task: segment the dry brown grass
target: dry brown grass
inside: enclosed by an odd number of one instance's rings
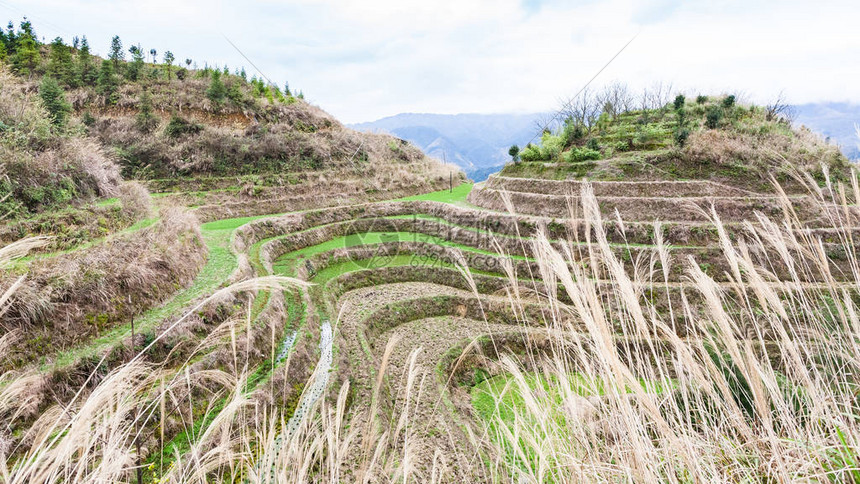
[[[0,173],[11,182],[9,192],[0,194],[0,198],[5,198],[0,204],[4,216],[10,213],[16,215],[40,211],[46,208],[64,208],[70,204],[116,194],[120,179],[118,167],[110,157],[106,155],[99,144],[72,132],[65,133],[51,126],[47,112],[42,108],[33,87],[23,82],[2,68],[0,72],[0,122],[9,127],[0,137]]]
[[[153,209],[153,205],[152,200],[148,191],[141,183],[133,182],[125,182],[120,185],[118,196],[123,210],[131,220],[139,220],[147,218],[152,215]]]
[[[125,169],[127,175],[143,178],[174,176],[178,174],[219,174],[224,175],[275,172],[298,172],[323,168],[343,170],[348,176],[366,175],[368,171],[387,172],[379,167],[404,165],[401,173],[408,174],[408,178],[402,179],[395,176],[381,181],[385,187],[395,182],[402,184],[413,182],[417,173],[422,179],[432,178],[442,168],[430,163],[418,149],[388,136],[359,133],[345,128],[327,116],[314,114],[319,109],[304,103],[288,106],[287,119],[263,124],[253,123],[245,127],[215,124],[204,118],[200,120],[201,132],[171,138],[165,134],[163,127],[148,133],[138,132],[132,111],[128,114],[102,117],[91,130],[104,145],[120,147],[127,153],[131,163]],[[294,123],[302,123],[303,128],[297,128]]]
[[[845,176],[848,172],[848,161],[840,152],[838,146],[826,143],[821,136],[804,127],[792,129],[785,127],[781,130],[764,130],[770,125],[762,125],[762,132],[756,133],[739,130],[718,130],[714,129],[695,131],[690,135],[682,151],[686,159],[693,162],[704,163],[714,163],[719,166],[747,165],[762,173],[778,172],[790,166],[797,170],[808,172],[819,171],[822,165],[828,166],[831,172]],[[783,126],[777,122],[776,126]]]
[[[193,215],[178,209],[165,209],[158,224],[128,236],[115,238],[87,249],[32,262],[29,267],[28,279],[17,289],[17,293],[0,320],[5,328],[19,328],[24,332],[22,344],[5,356],[14,361],[24,361],[90,338],[163,299],[191,281],[205,261],[206,249],[199,232],[199,224]],[[3,281],[10,281],[7,274]]]
[[[287,278],[271,277],[241,282],[220,290],[201,302],[127,362],[112,371],[90,390],[82,390],[64,405],[50,407],[31,425],[24,439],[16,439],[21,448],[0,447],[0,472],[5,482],[110,482],[125,481],[135,474],[134,468],[148,447],[158,443],[160,434],[147,427],[158,423],[162,429],[168,425],[188,430],[197,418],[186,405],[199,395],[228,396],[228,402],[201,434],[194,439],[189,454],[180,455],[168,474],[185,481],[224,464],[224,451],[232,458],[241,458],[232,443],[242,444],[232,436],[243,428],[247,431],[258,415],[246,412],[250,400],[242,391],[249,367],[234,366],[231,373],[187,366],[193,356],[207,348],[202,344],[177,371],[145,362],[144,354],[161,339],[166,338],[188,318],[206,306],[237,294],[265,290],[269,291],[303,287],[304,283]],[[31,413],[42,403],[31,398],[45,381],[39,373],[10,374],[2,376],[0,395],[0,413],[10,425],[18,417]],[[214,332],[235,339],[237,333],[251,330],[250,321],[231,320]],[[8,455],[20,455],[13,468],[9,466]],[[11,442],[3,428],[3,443]]]
[[[38,102],[34,86],[27,84],[9,72],[4,65],[0,70],[0,120],[7,125],[16,127],[19,135],[15,141],[19,143],[32,141],[37,142],[50,137],[51,127],[47,113]]]
[[[733,242],[714,213],[713,221],[720,229],[721,243],[731,279],[743,283],[730,294],[744,302],[730,311],[727,294],[691,260],[684,261],[691,283],[689,291],[706,299],[705,310],[692,308],[686,301],[673,312],[691,332],[684,340],[676,336],[674,321],[635,296],[637,284],[660,285],[657,281],[646,282],[625,272],[603,236],[596,200],[583,192],[584,212],[595,222],[597,247],[588,253],[615,283],[611,288],[598,286],[572,261],[576,248],[559,251],[544,240],[536,243],[545,263],[544,280],[557,280],[572,303],[550,302],[584,322],[588,330],[582,339],[560,336],[548,355],[537,356],[554,398],[540,398],[521,365],[522,358],[503,358],[502,365],[510,380],[507,391],[521,395],[523,403],[511,409],[513,418],[495,417],[486,430],[496,449],[493,467],[505,478],[533,482],[601,482],[631,479],[642,482],[832,481],[847,482],[857,478],[856,454],[860,446],[856,374],[860,338],[855,291],[834,286],[779,294],[779,285],[804,287],[798,277],[827,263],[816,239],[792,234],[787,227],[764,222],[750,230],[749,237]],[[757,261],[749,254],[755,246],[766,246],[776,259],[795,268],[795,275],[774,286],[767,262]],[[836,214],[832,224],[845,234],[845,246],[855,258],[856,248],[849,238],[853,207],[845,206],[844,216]],[[575,376],[592,396],[585,400],[571,379]],[[851,276],[856,281],[860,272],[853,270]],[[616,344],[619,339],[638,343]],[[669,258],[658,249],[661,260]],[[794,253],[789,247],[806,249]],[[788,215],[792,224],[802,224]],[[606,305],[612,299],[620,305]]]
[[[158,429],[192,429],[202,410],[211,417],[167,468],[152,470],[167,482],[411,482],[423,477],[432,482],[451,482],[453,465],[485,465],[488,482],[736,482],[853,481],[857,476],[860,433],[857,374],[860,369],[860,320],[856,289],[860,276],[854,233],[856,207],[846,201],[860,198],[856,177],[849,188],[837,184],[810,188],[812,201],[824,205],[841,199],[841,210],[822,210],[849,259],[849,276],[855,287],[835,283],[819,236],[797,229],[804,226],[783,197],[779,223],[762,217],[740,234],[732,234],[713,211],[710,215],[726,265],[725,277],[737,283],[728,290],[702,271],[692,257],[680,261],[671,257],[657,227],[654,258],[662,263],[663,275],[652,267],[630,273],[611,246],[597,200],[585,184],[575,215],[590,226],[582,232],[588,244],[552,244],[539,228],[533,246],[539,264],[534,274],[546,287],[562,289],[566,298],[556,298],[554,289],[527,298],[542,297],[545,313],[542,349],[514,357],[501,354],[494,370],[509,375],[508,391],[520,394],[523,402],[512,409],[515,418],[468,423],[477,453],[466,456],[435,455],[426,473],[415,468],[421,443],[415,432],[418,408],[449,408],[423,399],[423,387],[438,383],[417,368],[418,348],[411,348],[399,383],[383,381],[396,345],[410,342],[392,339],[382,352],[366,415],[352,421],[349,384],[344,384],[332,399],[318,403],[293,434],[284,434],[288,417],[274,399],[252,398],[243,391],[250,367],[241,363],[242,345],[252,344],[250,320],[230,319],[202,347],[216,347],[222,341],[236,363],[221,372],[183,364],[176,368],[154,368],[138,358],[115,370],[90,393],[85,391],[68,406],[47,411],[20,448],[0,456],[0,473],[8,483],[43,481],[131,481],[137,465],[137,445],[150,456],[162,450]],[[674,302],[668,315],[652,301],[638,297],[641,289],[668,286],[668,268],[681,264],[687,273],[689,298]],[[0,411],[19,416],[28,408],[23,386],[33,375],[10,375],[0,394]],[[525,296],[517,296],[520,274],[510,264],[510,306],[514,313],[527,316]],[[278,288],[276,281],[250,281],[220,292],[216,298],[242,290]],[[552,381],[548,391],[536,392],[529,381],[536,370]],[[383,385],[401,389],[395,405],[383,401]],[[773,276],[772,264],[790,267],[783,281]],[[804,282],[809,274],[826,275],[815,287]],[[680,322],[689,329],[682,339],[674,328]],[[477,293],[477,283],[464,268],[467,283]],[[273,223],[283,226],[299,222],[294,218]],[[184,317],[167,328],[167,333],[181,326]],[[585,382],[586,396],[572,381]],[[689,301],[694,297],[705,303],[695,308]],[[246,244],[258,233],[249,229]]]
[[[360,133],[345,127],[318,107],[301,100],[292,104],[272,103],[246,94],[246,103],[240,107],[229,101],[222,109],[215,109],[205,95],[208,79],[187,79],[183,81],[155,81],[148,87],[159,123],[155,130],[140,132],[135,119],[142,87],[138,84],[124,84],[117,106],[93,109],[98,100],[96,94],[81,88],[71,95],[73,103],[79,111],[90,109],[98,118],[89,131],[105,145],[120,148],[124,154],[124,173],[129,178],[166,178],[178,175],[223,175],[269,173],[297,173],[325,168],[342,172],[343,176],[369,179],[367,190],[391,190],[412,185],[425,187],[427,180],[448,176],[449,171],[460,172],[457,168],[438,166],[412,145],[387,135]],[[198,131],[170,137],[165,129],[171,116],[177,116],[198,125]]]

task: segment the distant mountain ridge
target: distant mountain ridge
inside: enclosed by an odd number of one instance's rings
[[[546,117],[546,113],[512,114],[446,114],[404,113],[374,121],[355,124],[349,126],[360,131],[384,132],[412,142],[429,155],[458,165],[474,180],[481,181],[499,170],[510,159],[507,152],[512,143],[523,147],[539,130],[539,122]],[[855,129],[855,123],[860,124],[860,104],[827,102],[796,105],[796,123],[804,125],[830,139],[832,143],[839,145],[846,156],[853,160],[860,159],[860,145]]]
[[[820,103],[810,103],[795,106],[797,123],[805,125],[814,131],[818,132],[825,136],[830,138],[831,142],[838,144],[843,152],[849,159],[856,160],[860,159],[860,143],[855,126],[860,124],[860,104],[841,102],[824,102]]]
[[[497,171],[509,160],[508,149],[512,144],[525,145],[538,130],[537,122],[545,116],[541,113],[519,114],[458,114],[454,115],[417,113],[404,113],[374,121],[355,124],[349,126],[360,131],[385,132],[410,141],[418,146],[429,155],[458,165],[472,178],[478,181],[485,179],[488,175]]]

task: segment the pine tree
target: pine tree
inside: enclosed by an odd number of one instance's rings
[[[240,88],[240,81],[234,77],[228,87],[226,96],[237,106],[241,106],[243,102],[243,94]]]
[[[0,61],[5,61],[7,57],[6,42],[0,42]]]
[[[7,25],[6,42],[7,52],[10,56],[16,54],[17,44],[17,36],[15,32],[13,21],[9,21]]]
[[[103,60],[101,66],[97,82],[97,93],[103,96],[106,105],[111,105],[116,103],[118,99],[118,81],[113,67],[113,63],[109,60]]]
[[[37,43],[34,37],[26,32],[21,32],[17,39],[17,47],[14,62],[15,68],[19,73],[28,75],[32,74],[39,63],[41,59],[39,52]]]
[[[77,68],[77,76],[83,86],[90,86],[95,83],[97,75],[95,67],[94,67],[87,38],[84,35],[81,40],[80,48],[78,52],[76,70]]]
[[[39,39],[35,32],[32,26],[32,23],[28,20],[26,15],[20,25],[20,29],[22,33],[28,35],[34,39]]]
[[[221,79],[221,71],[217,69],[212,71],[210,84],[206,92],[207,97],[212,101],[216,108],[220,108],[223,104],[226,94],[226,89],[224,84]]]
[[[156,62],[157,50],[153,48],[151,49],[150,50],[150,54],[152,57],[152,62],[154,63]]]
[[[275,99],[281,102],[285,102],[286,100],[280,90],[278,86],[272,83],[271,88],[272,94]]]
[[[125,56],[123,50],[122,43],[118,35],[112,38],[111,44],[108,57],[113,63],[113,67],[115,72],[120,72],[120,62],[124,60]]]
[[[68,87],[76,87],[78,84],[72,58],[71,52],[60,37],[56,37],[53,41],[50,46],[49,56],[46,74],[52,77],[63,84]]]
[[[290,90],[289,83],[287,82],[285,82],[284,92],[287,97],[291,97],[292,95],[291,91]]]
[[[157,124],[157,119],[153,112],[151,97],[148,91],[144,89],[141,95],[138,106],[139,110],[136,119],[137,124],[139,129],[144,132],[150,132]]]
[[[166,51],[164,55],[164,66],[166,73],[167,80],[170,81],[171,77],[172,68],[175,58],[174,54],[170,51]]]
[[[51,117],[51,120],[54,125],[61,128],[65,125],[68,115],[71,111],[71,106],[67,101],[63,90],[54,78],[46,75],[42,79],[39,89],[39,94],[43,104]]]
[[[141,77],[144,65],[144,55],[140,45],[129,47],[129,51],[132,56],[132,60],[128,65],[126,71],[126,77],[132,81],[136,81]]]
[[[255,76],[251,78],[251,82],[253,89],[252,91],[255,97],[260,97],[264,95],[265,91],[265,85],[263,81]]]

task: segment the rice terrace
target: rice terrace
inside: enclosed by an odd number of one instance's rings
[[[354,130],[306,99],[303,92],[276,84],[255,68],[212,65],[112,39],[104,56],[91,49],[87,36],[43,41],[38,21],[24,18],[0,35],[0,483],[91,483],[506,482],[860,482],[860,184],[856,166],[835,143],[798,122],[782,97],[764,104],[738,90],[708,93],[664,84],[600,81],[573,92],[530,130],[533,139],[502,148],[508,162],[480,181],[461,166],[434,158],[398,135]]]

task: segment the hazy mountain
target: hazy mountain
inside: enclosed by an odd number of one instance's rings
[[[389,133],[412,142],[431,156],[457,164],[474,180],[481,181],[501,169],[502,165],[509,160],[508,149],[513,143],[523,147],[538,131],[538,121],[546,117],[545,113],[517,114],[461,114],[453,115],[406,113],[350,126],[358,130]],[[844,153],[851,159],[860,159],[860,148],[854,125],[860,123],[860,105],[847,103],[810,103],[796,106],[797,124],[803,124],[813,130],[831,138],[832,142],[840,145]]]
[[[811,129],[829,137],[831,141],[839,145],[845,155],[854,160],[860,159],[860,143],[855,128],[855,124],[860,124],[860,104],[844,103],[810,103],[796,106],[795,107],[797,114],[796,122],[805,125]]]
[[[498,170],[509,158],[507,151],[512,144],[523,146],[530,141],[538,130],[537,121],[542,118],[543,114],[461,114],[453,115],[404,113],[371,122],[350,125],[355,129],[367,131],[390,133],[398,137],[411,141],[431,156],[457,164],[472,178],[479,182]]]

